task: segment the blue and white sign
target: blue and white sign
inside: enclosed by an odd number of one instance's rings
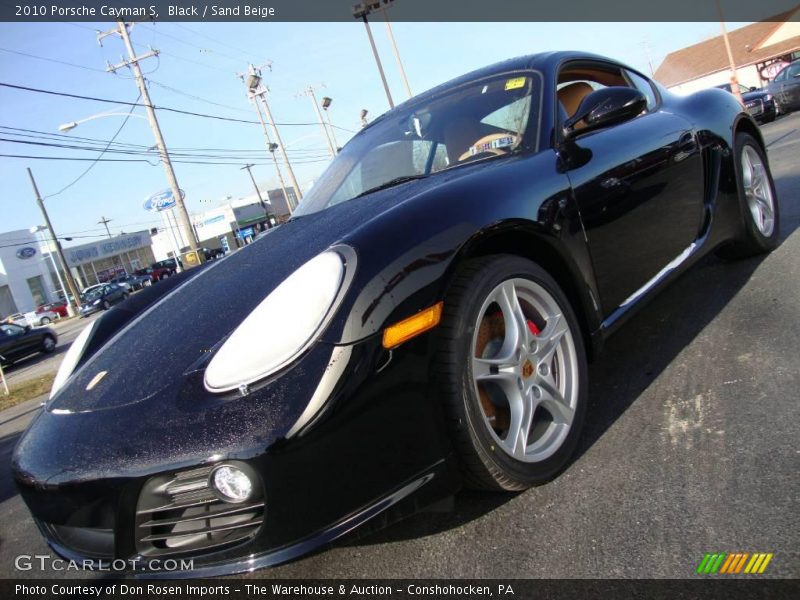
[[[171,189],[166,189],[149,197],[143,204],[144,209],[153,212],[158,212],[172,208],[176,205],[176,200]],[[180,189],[181,199],[185,198],[185,192]]]
[[[34,247],[28,247],[23,247],[19,248],[16,252],[16,256],[21,259],[27,259],[31,258],[35,255],[37,251]]]

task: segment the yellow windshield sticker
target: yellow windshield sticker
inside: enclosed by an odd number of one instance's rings
[[[507,80],[505,84],[505,89],[506,91],[524,87],[526,78],[524,77],[519,77]]]

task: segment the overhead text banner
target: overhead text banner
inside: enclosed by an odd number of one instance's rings
[[[338,0],[252,0],[248,2],[205,2],[174,0],[168,2],[151,0],[131,1],[110,1],[34,0],[30,1],[0,0],[0,21],[40,22],[61,21],[107,22],[122,19],[129,21],[189,21],[320,22],[351,21],[362,18],[364,4],[373,6],[371,12],[367,9],[367,18],[382,18],[381,10],[374,8],[378,1]],[[390,20],[404,22],[541,22],[598,21],[685,22],[720,21],[720,14],[714,1],[674,0],[655,2],[636,0],[561,0],[554,2],[503,0],[397,0],[387,12]],[[719,4],[725,21],[734,22],[770,20],[786,12],[797,10],[797,0],[720,0]]]

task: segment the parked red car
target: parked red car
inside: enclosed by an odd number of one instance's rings
[[[134,271],[137,276],[149,276],[152,282],[154,283],[175,274],[175,269],[164,266],[155,266],[159,263],[157,263],[152,266]]]
[[[63,318],[68,316],[68,311],[66,302],[63,300],[59,300],[59,301],[48,303],[41,305],[36,309],[36,313],[41,313],[45,312],[50,311],[57,313],[59,317]]]

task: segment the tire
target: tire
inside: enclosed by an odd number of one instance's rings
[[[52,322],[50,318],[48,317],[43,317],[40,321],[40,325],[46,325],[51,323]]]
[[[42,353],[48,354],[54,352],[56,348],[56,340],[52,336],[48,335],[43,338],[42,343]]]
[[[110,307],[110,303],[107,301],[109,300],[103,300],[102,305],[102,309],[104,310],[108,310]]]
[[[441,375],[441,392],[450,431],[467,486],[478,489],[516,491],[549,481],[564,468],[577,446],[587,407],[588,373],[584,345],[577,319],[565,295],[550,275],[533,262],[512,255],[495,255],[468,261],[457,273],[444,301],[443,321],[440,327],[441,343],[437,358],[438,371]],[[516,312],[518,324],[524,318],[525,324],[506,335],[507,316]],[[500,355],[516,355],[500,368],[487,368],[488,361],[500,361]],[[517,303],[497,301],[512,291]],[[527,419],[529,414],[531,426],[514,428],[514,423]],[[511,398],[516,399],[515,406],[526,407],[513,412]],[[554,332],[549,344],[541,342]]]
[[[720,256],[733,259],[747,257],[770,252],[776,248],[779,240],[780,222],[780,211],[774,184],[766,156],[757,141],[749,133],[739,132],[735,136],[734,153],[736,182],[743,225],[742,232],[739,238],[720,250]]]

